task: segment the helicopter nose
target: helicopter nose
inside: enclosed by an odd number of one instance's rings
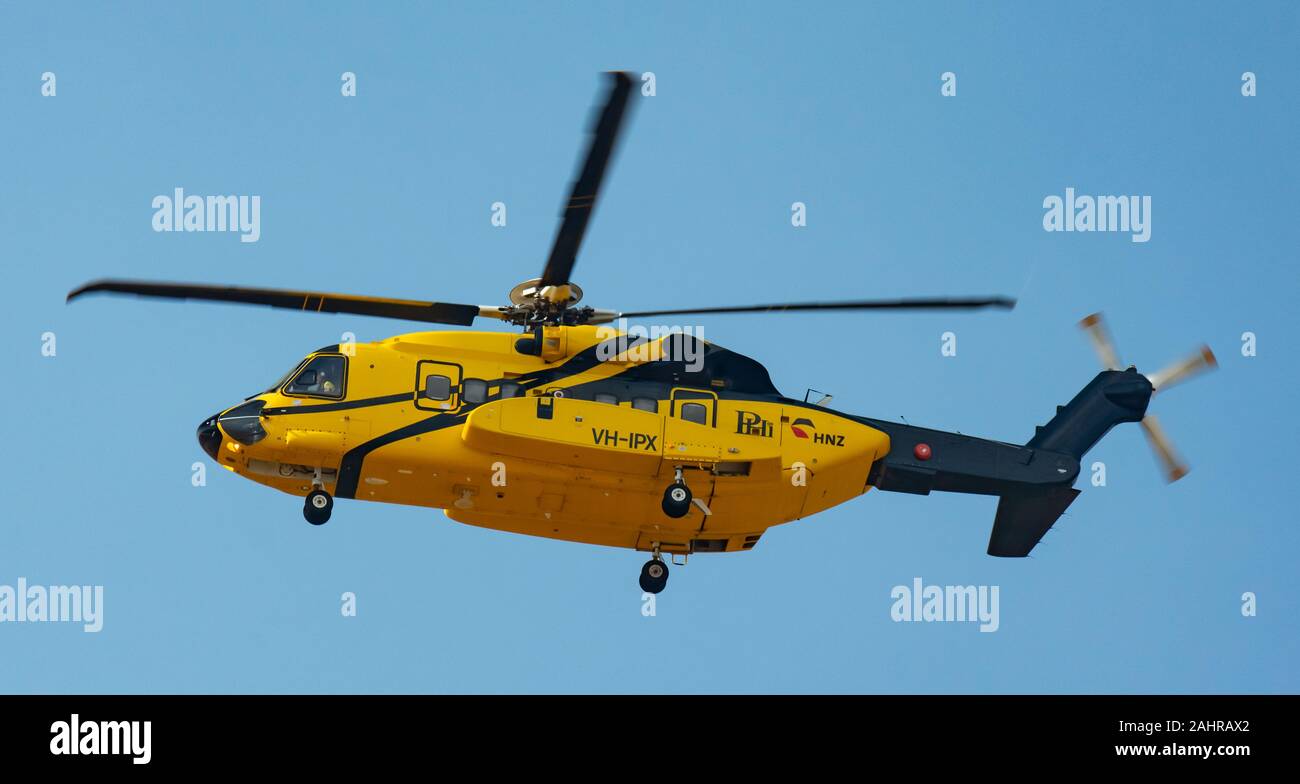
[[[199,426],[196,433],[199,443],[205,452],[216,461],[223,436],[250,447],[265,438],[267,434],[261,423],[261,411],[265,404],[265,400],[253,400],[207,418]]]
[[[196,435],[202,449],[215,461],[218,457],[218,451],[222,437],[221,433],[217,426],[219,415],[215,414],[205,420],[198,426]]]
[[[246,446],[252,446],[266,437],[267,433],[262,424],[262,410],[266,404],[265,400],[258,399],[248,401],[221,414],[218,419],[221,427],[226,436]]]

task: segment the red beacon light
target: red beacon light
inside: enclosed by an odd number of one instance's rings
[[[932,456],[932,449],[927,443],[918,443],[914,448],[914,456],[919,460],[925,461],[930,459]]]

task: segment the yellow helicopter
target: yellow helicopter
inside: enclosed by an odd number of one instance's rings
[[[937,490],[1000,496],[988,553],[1000,556],[1026,556],[1078,493],[1073,487],[1082,455],[1117,422],[1142,421],[1172,481],[1187,472],[1146,410],[1151,394],[1214,364],[1208,347],[1164,372],[1148,376],[1122,369],[1098,316],[1085,320],[1106,368],[1025,445],[1015,445],[847,414],[780,394],[758,361],[677,331],[651,338],[609,327],[623,320],[665,315],[834,310],[909,310],[1011,308],[1010,298],[876,300],[676,309],[628,313],[578,306],[583,293],[570,276],[633,90],[631,75],[616,71],[542,275],[513,288],[506,306],[481,306],[298,291],[120,280],[94,281],[69,293],[68,301],[93,291],[252,304],[320,313],[343,313],[463,326],[482,318],[507,322],[523,332],[416,332],[365,344],[324,346],[303,358],[274,386],[204,420],[196,432],[202,449],[224,469],[304,499],[304,517],[315,526],[330,520],[335,497],[441,508],[454,521],[513,532],[649,552],[639,580],[643,591],[659,593],[669,578],[664,556],[751,550],[769,527],[808,516],[875,489],[920,494]]]

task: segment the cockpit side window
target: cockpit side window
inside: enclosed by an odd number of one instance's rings
[[[293,396],[316,397],[335,399],[342,399],[345,393],[346,371],[346,358],[339,355],[320,355],[311,359],[284,388],[284,394]]]

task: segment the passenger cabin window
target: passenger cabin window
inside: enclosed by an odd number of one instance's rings
[[[481,379],[467,378],[462,383],[462,399],[467,403],[481,403],[485,401],[487,397],[487,382]]]
[[[594,395],[594,401],[600,403],[615,405],[619,405],[619,400],[616,395],[604,393],[598,393]]]
[[[708,425],[708,410],[705,405],[697,403],[683,403],[680,409],[681,419],[703,425]]]
[[[288,395],[332,398],[339,399],[344,397],[345,365],[345,357],[334,355],[313,357],[284,389],[284,393]]]
[[[423,395],[427,399],[439,401],[446,401],[450,399],[451,387],[451,379],[445,375],[431,374],[426,377]]]
[[[500,386],[500,398],[504,399],[516,397],[520,396],[521,392],[521,386],[515,382],[502,382]]]
[[[632,399],[632,404],[633,408],[653,413],[657,413],[658,409],[658,401],[653,399],[637,397]]]

